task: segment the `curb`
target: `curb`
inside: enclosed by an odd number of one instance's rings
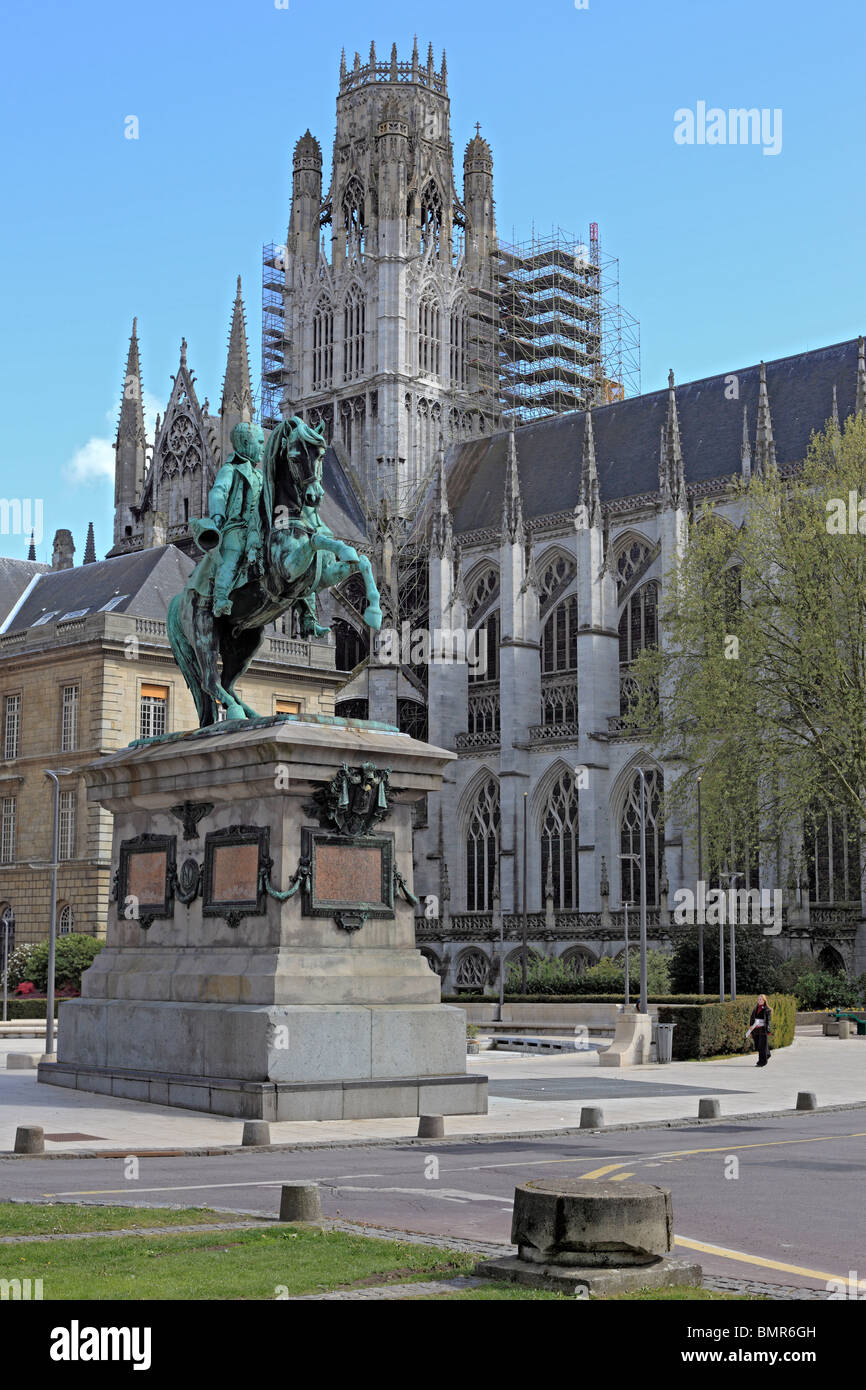
[[[0,1160],[36,1160],[113,1159],[133,1156],[143,1158],[194,1157],[221,1157],[270,1153],[317,1151],[332,1149],[448,1146],[456,1144],[484,1144],[567,1137],[580,1137],[646,1130],[668,1130],[684,1128],[714,1128],[745,1121],[792,1117],[801,1118],[866,1109],[866,1101],[818,1107],[809,1111],[798,1111],[794,1108],[724,1115],[717,1119],[701,1120],[694,1117],[606,1125],[597,1129],[582,1129],[576,1126],[530,1131],[505,1131],[494,1134],[455,1134],[436,1139],[408,1136],[384,1138],[334,1139],[318,1141],[300,1141],[262,1146],[237,1145],[160,1149],[134,1148],[17,1154],[12,1151],[0,1151]]]

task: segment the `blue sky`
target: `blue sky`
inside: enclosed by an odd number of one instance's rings
[[[446,48],[456,162],[477,121],[492,145],[499,232],[509,240],[559,225],[582,236],[597,220],[604,249],[620,257],[622,301],[641,321],[643,391],[659,389],[671,364],[682,381],[853,337],[866,330],[862,90],[866,37],[861,0],[725,0],[590,0],[582,10],[571,0],[439,0],[436,5],[336,0],[214,0],[118,4],[116,0],[7,7],[4,21],[3,162],[7,212],[0,230],[4,273],[2,353],[3,494],[44,498],[44,559],[57,526],[72,528],[81,561],[87,520],[94,519],[98,555],[111,545],[112,483],[102,473],[115,426],[131,320],[138,315],[146,402],[165,404],[183,335],[202,395],[219,402],[235,277],[243,276],[253,371],[258,385],[260,244],[286,236],[293,143],[308,125],[322,142],[328,167],[341,45],[366,55],[372,37],[385,57],[393,40],[406,58],[416,29],[421,47]],[[782,111],[782,152],[765,156],[759,146],[676,144],[674,112],[701,103],[722,108],[752,106]],[[25,555],[26,538],[2,536],[0,552]],[[124,139],[125,117],[139,119],[139,140]]]

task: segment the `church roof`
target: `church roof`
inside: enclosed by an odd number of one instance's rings
[[[181,590],[194,565],[190,558],[173,545],[134,552],[73,568],[43,573],[6,629],[10,632],[20,631],[44,622],[62,621],[66,617],[83,617],[99,611],[109,611],[164,621],[169,600]],[[45,569],[41,566],[30,565],[31,570]]]
[[[766,376],[777,462],[781,466],[803,460],[812,431],[822,430],[832,411],[833,386],[837,386],[840,417],[844,419],[855,410],[858,340],[853,340],[766,363]],[[686,479],[691,484],[740,472],[744,405],[747,410],[749,437],[754,443],[761,367],[755,365],[676,386],[676,399]],[[602,503],[658,491],[659,437],[666,420],[668,388],[592,410],[598,473]],[[519,473],[525,518],[532,519],[572,509],[578,500],[585,418],[582,412],[543,419],[516,430]],[[451,447],[448,465],[448,496],[457,535],[500,526],[509,434],[503,433]]]
[[[344,464],[337,450],[343,448],[339,443],[329,446],[323,457],[322,480],[325,494],[319,509],[320,516],[338,538],[352,543],[366,541],[366,518],[360,502],[345,470]]]
[[[35,577],[50,570],[47,564],[7,557],[0,557],[0,626],[3,623]]]

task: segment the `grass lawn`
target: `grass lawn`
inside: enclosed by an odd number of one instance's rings
[[[454,1276],[470,1272],[478,1257],[429,1246],[361,1237],[309,1227],[276,1226],[272,1229],[113,1237],[100,1234],[84,1241],[37,1241],[0,1247],[0,1278],[42,1278],[44,1300],[141,1300],[276,1299],[346,1287]],[[156,1210],[120,1208],[111,1224],[97,1225],[107,1208],[64,1208],[67,1230],[115,1229],[136,1219],[141,1226],[158,1225]],[[187,1224],[188,1212],[162,1212],[168,1223]],[[48,1211],[56,1221],[58,1207],[36,1209],[39,1222]],[[198,1213],[205,1222],[221,1219],[221,1213]]]
[[[209,1209],[193,1208],[180,1210],[163,1208],[139,1208],[124,1206],[75,1205],[62,1203],[47,1204],[0,1202],[0,1236],[55,1234],[168,1226],[203,1225],[249,1219],[240,1214],[217,1212]]]

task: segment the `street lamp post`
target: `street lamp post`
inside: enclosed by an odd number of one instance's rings
[[[525,996],[527,992],[527,838],[527,793],[523,792],[523,799],[522,890],[522,991]]]
[[[642,768],[638,768],[637,772],[640,780],[641,795],[640,804],[640,971],[640,994],[639,1013],[647,1014],[647,919],[646,870],[646,787],[645,775]]]
[[[45,1057],[53,1059],[55,1050],[54,1039],[55,966],[56,946],[57,877],[59,850],[59,802],[60,794],[59,777],[68,774],[68,770],[62,769],[58,771],[46,770],[45,774],[54,784],[54,803],[50,899],[49,952],[47,977],[46,1026],[46,1038]]]
[[[736,965],[735,910],[730,910],[730,964],[729,968],[731,1000],[735,1000],[737,996],[736,987]],[[727,880],[727,887],[729,893],[732,881],[744,877],[743,873],[730,871],[725,868],[719,876]],[[723,950],[724,943],[724,929],[720,924],[720,945]],[[727,906],[731,907],[730,899]]]
[[[629,955],[628,913],[630,904],[628,900],[624,900],[623,904],[624,912],[625,958],[625,1005],[630,1006]],[[639,865],[640,859],[638,854],[627,852],[619,855],[620,860],[627,859]]]
[[[701,793],[702,773],[698,773],[697,782],[697,828],[698,850],[698,885],[702,884],[702,816]],[[698,992],[702,997],[704,993],[704,941],[702,913],[699,909],[698,916]],[[700,886],[697,890],[700,894]]]
[[[3,1004],[2,1019],[6,1023],[8,1011],[8,975],[9,953],[9,939],[13,921],[12,909],[8,907],[3,911],[2,924],[4,933],[3,948]]]

